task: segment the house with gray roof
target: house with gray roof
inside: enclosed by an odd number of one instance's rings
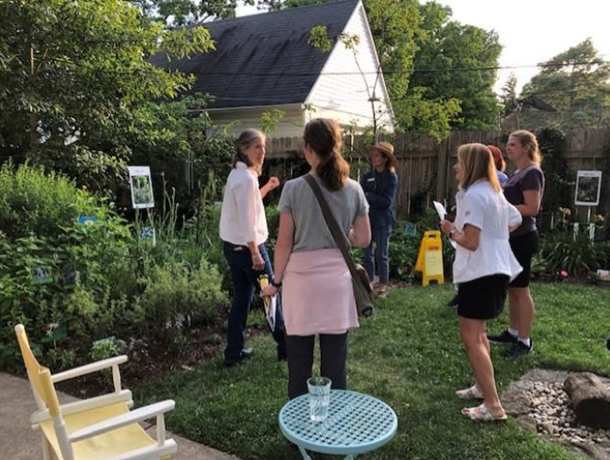
[[[333,118],[343,125],[355,125],[358,132],[373,124],[373,109],[379,126],[388,131],[393,131],[392,114],[387,91],[364,8],[360,0],[345,0],[332,3],[301,7],[206,23],[216,47],[215,51],[195,55],[189,59],[167,62],[163,56],[153,56],[152,62],[163,67],[180,70],[195,76],[195,82],[190,91],[209,94],[214,97],[208,111],[214,122],[221,125],[233,123],[229,131],[237,133],[248,127],[260,127],[262,113],[278,109],[285,113],[272,137],[300,136],[304,125],[312,118],[321,117]],[[326,52],[309,43],[312,29],[317,26],[323,26],[332,44],[331,50]],[[341,34],[357,35],[360,41],[353,51],[338,39]]]

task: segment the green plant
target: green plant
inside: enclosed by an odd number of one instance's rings
[[[598,260],[599,256],[598,246],[589,238],[589,234],[581,232],[576,235],[566,233],[548,234],[543,239],[540,251],[540,257],[544,260],[547,272],[553,275],[562,270],[567,270],[570,276],[578,277],[582,277],[599,268]]]
[[[55,372],[61,370],[68,369],[74,367],[76,360],[76,354],[74,350],[62,348],[51,348],[45,357],[45,361],[49,361],[52,367]]]
[[[153,329],[160,338],[170,339],[174,329],[188,329],[193,323],[204,324],[212,324],[217,319],[220,308],[227,307],[227,296],[221,289],[222,280],[216,268],[202,259],[197,270],[191,270],[186,264],[176,261],[170,261],[158,266],[151,267],[146,276],[139,281],[143,287],[143,292],[137,301],[137,307],[143,321],[139,326],[145,330]]]
[[[37,341],[43,337],[43,328],[48,324],[61,324],[67,327],[67,335],[81,337],[91,334],[105,334],[121,316],[127,297],[134,294],[136,280],[133,260],[129,250],[132,239],[129,226],[102,201],[77,188],[73,182],[60,175],[43,173],[42,169],[24,164],[18,168],[6,163],[0,171],[0,220],[4,227],[0,235],[0,321],[8,327],[0,329],[0,339],[15,348],[11,327],[21,322],[29,328],[31,340]],[[0,364],[4,369],[18,367],[20,362],[11,360],[18,354],[11,351],[3,352]],[[77,222],[78,216],[90,216],[94,218],[88,225]],[[57,360],[69,360],[56,353]],[[42,344],[43,350],[49,348],[49,344]]]
[[[114,337],[109,337],[94,342],[89,353],[90,357],[93,361],[99,361],[117,356],[122,352]],[[106,383],[111,381],[112,375],[111,369],[102,369],[98,375],[102,382]]]
[[[99,361],[117,356],[121,353],[120,347],[113,336],[108,338],[102,339],[95,342],[93,344],[90,351],[90,356],[93,361]]]
[[[410,235],[404,233],[404,228],[397,227],[394,231],[390,240],[389,248],[390,270],[391,277],[396,277],[407,280],[412,278],[418,255],[422,234]]]
[[[26,164],[17,167],[9,161],[1,166],[0,173],[0,228],[5,235],[10,238],[18,238],[27,236],[34,232],[37,236],[58,237],[62,232],[61,226],[75,221],[80,216],[95,216],[98,210],[97,202],[90,197],[88,193],[75,187],[74,182],[63,176],[53,173],[46,174],[42,167],[36,167]]]

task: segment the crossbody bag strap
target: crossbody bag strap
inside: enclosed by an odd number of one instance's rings
[[[322,192],[322,190],[316,180],[311,174],[308,174],[303,177],[313,191],[316,197],[327,225],[346,262],[346,263],[353,278],[357,276],[356,266],[353,261],[347,245],[345,235],[339,226]]]

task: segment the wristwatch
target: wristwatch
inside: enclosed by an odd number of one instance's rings
[[[270,284],[276,288],[279,289],[281,288],[283,283],[282,282],[276,283],[275,280],[270,283]]]

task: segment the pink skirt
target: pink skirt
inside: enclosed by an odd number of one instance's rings
[[[291,254],[285,272],[283,283],[282,302],[287,335],[306,336],[318,334],[341,334],[352,328],[359,327],[351,275],[339,249],[333,248],[300,252]]]

